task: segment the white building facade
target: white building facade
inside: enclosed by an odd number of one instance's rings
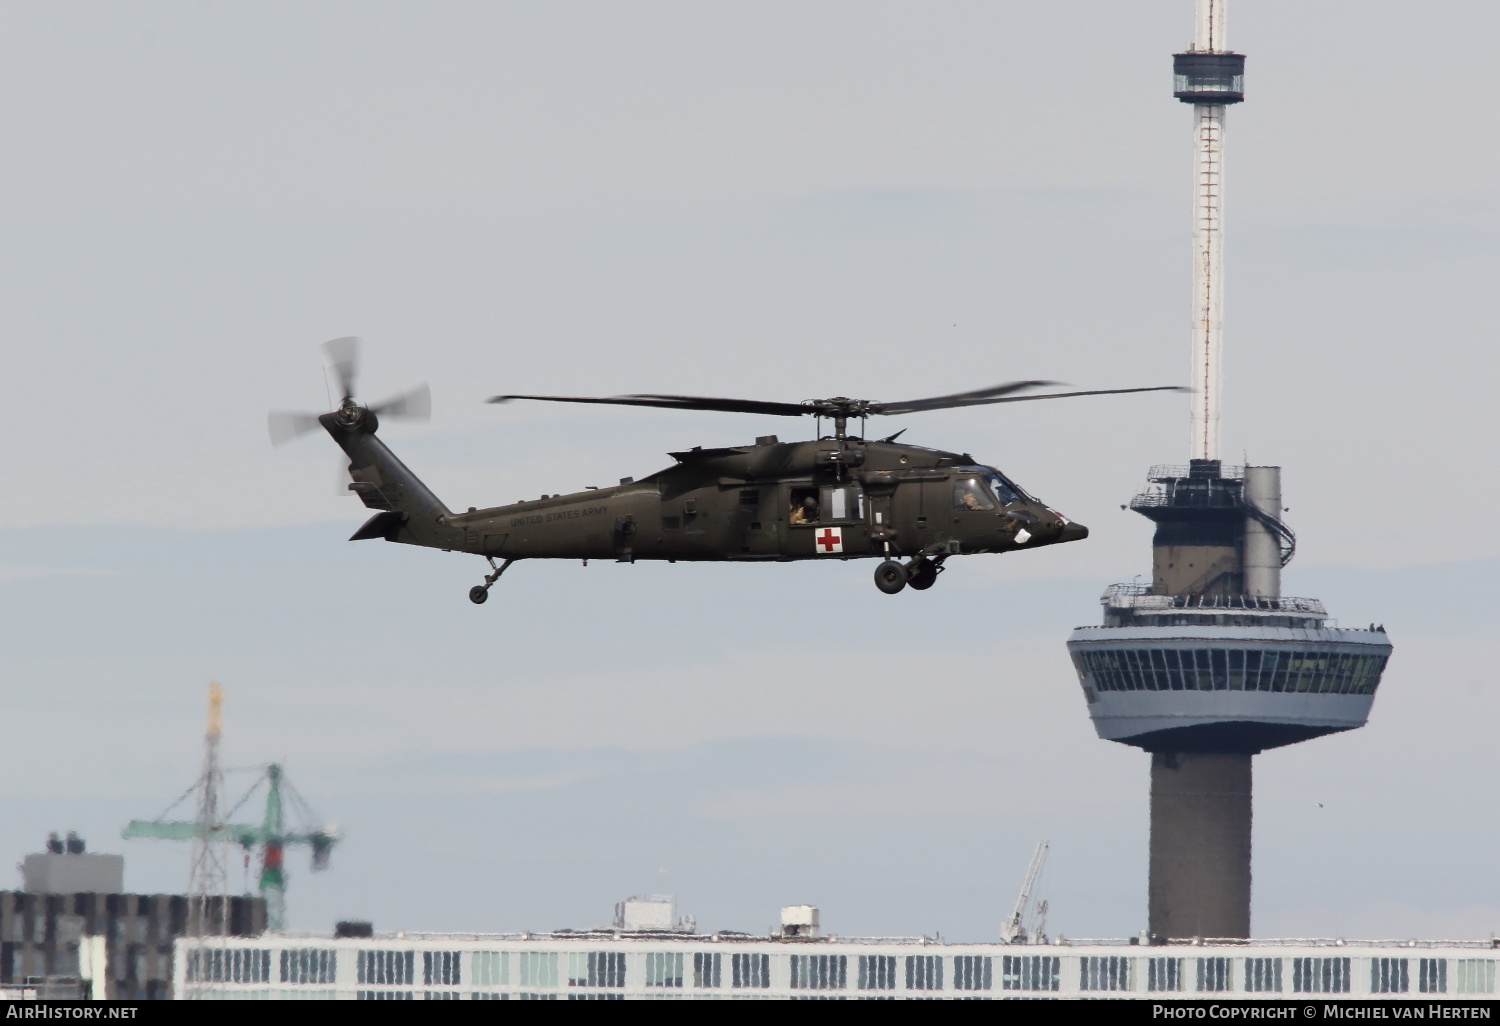
[[[1054,998],[1179,999],[1407,998],[1421,1001],[1493,999],[1500,942],[1292,940],[1146,946],[1130,941],[1067,941],[1025,945],[949,943],[927,938],[790,937],[600,930],[546,934],[462,935],[413,934],[337,940],[279,935],[214,941],[203,947],[179,938],[174,992],[179,998],[397,1000],[563,1000],[722,999],[861,1000]]]

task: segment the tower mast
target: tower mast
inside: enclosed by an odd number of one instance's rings
[[[206,971],[209,957],[208,945],[212,938],[225,939],[228,933],[227,897],[228,881],[225,838],[219,804],[223,783],[218,751],[222,728],[223,687],[211,681],[208,692],[208,710],[204,746],[204,759],[198,787],[189,887],[189,936],[195,938],[189,956],[192,972],[188,978],[198,984],[192,996],[201,996],[205,981],[212,987],[215,974]]]
[[[1194,176],[1193,219],[1193,280],[1190,384],[1193,390],[1189,458],[1217,461],[1220,448],[1219,426],[1222,383],[1223,206],[1224,192],[1224,136],[1227,105],[1242,101],[1244,57],[1227,49],[1227,0],[1197,0],[1195,32],[1192,50],[1174,55],[1174,95],[1193,106]]]
[[[1173,58],[1176,97],[1193,106],[1193,362],[1190,380],[1193,385],[1193,427],[1188,448],[1190,459],[1220,459],[1220,405],[1223,389],[1224,307],[1224,114],[1229,106],[1244,100],[1245,56],[1230,52],[1226,21],[1229,14],[1229,0],[1197,0],[1197,17],[1192,49]]]

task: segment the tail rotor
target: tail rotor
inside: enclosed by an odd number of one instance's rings
[[[379,416],[423,420],[431,419],[431,392],[425,383],[378,403],[366,406],[356,400],[360,339],[350,336],[327,341],[322,347],[327,372],[331,373],[339,388],[340,400],[336,411],[348,424],[356,423],[365,410]],[[268,416],[268,432],[273,446],[280,446],[320,429],[320,414],[300,411],[273,411]]]
[[[342,424],[351,427],[359,423],[367,411],[381,418],[387,417],[420,420],[430,420],[432,406],[430,388],[424,383],[377,403],[366,406],[356,399],[356,385],[358,380],[360,339],[349,336],[330,340],[322,345],[326,372],[331,374],[338,387],[340,399],[334,413]],[[321,429],[321,414],[301,411],[274,411],[268,414],[268,433],[273,446],[278,447]],[[340,468],[338,494],[351,495],[348,486],[351,479],[347,469]]]

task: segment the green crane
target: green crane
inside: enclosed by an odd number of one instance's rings
[[[297,829],[287,829],[286,805],[290,804],[305,824],[317,823],[317,818],[286,777],[280,764],[270,764],[250,789],[223,818],[225,822],[176,821],[164,819],[168,812],[202,785],[201,780],[156,819],[150,821],[132,820],[122,832],[124,838],[150,838],[174,840],[196,840],[238,844],[248,856],[251,849],[261,846],[259,889],[266,905],[268,926],[274,931],[284,930],[286,876],[283,864],[285,848],[305,844],[311,848],[311,869],[320,872],[328,867],[331,850],[341,838],[337,827],[304,825]],[[227,822],[263,785],[266,789],[266,803],[264,817],[259,825]]]

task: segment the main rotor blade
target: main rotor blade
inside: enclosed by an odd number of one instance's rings
[[[1052,381],[1030,380],[1011,382],[974,391],[907,401],[872,403],[870,409],[872,413],[891,414],[915,412],[977,404],[1026,389],[1053,386],[1061,383]]]
[[[502,403],[517,399],[524,400],[619,405],[674,409],[748,413],[781,416],[801,416],[816,412],[814,407],[801,404],[689,396],[641,394],[610,397],[580,397],[525,395],[509,395],[493,396],[487,402]]]
[[[429,387],[424,383],[414,388],[370,407],[370,411],[382,417],[405,417],[425,420],[431,417],[431,395]]]
[[[317,430],[321,426],[317,414],[294,412],[270,412],[268,416],[268,429],[272,446],[280,446],[310,432]]]
[[[1187,392],[1192,390],[1181,386],[1153,386],[1155,387],[1077,391],[1073,392],[1018,396],[1010,395],[953,402],[937,405],[905,406],[896,409],[890,408],[895,404],[877,404],[871,407],[871,414],[890,415],[950,407],[960,407],[1081,396],[1159,391]]]
[[[355,395],[360,342],[359,338],[350,336],[333,339],[323,344],[325,359],[329,368],[333,371],[338,382],[342,398],[346,399]]]

